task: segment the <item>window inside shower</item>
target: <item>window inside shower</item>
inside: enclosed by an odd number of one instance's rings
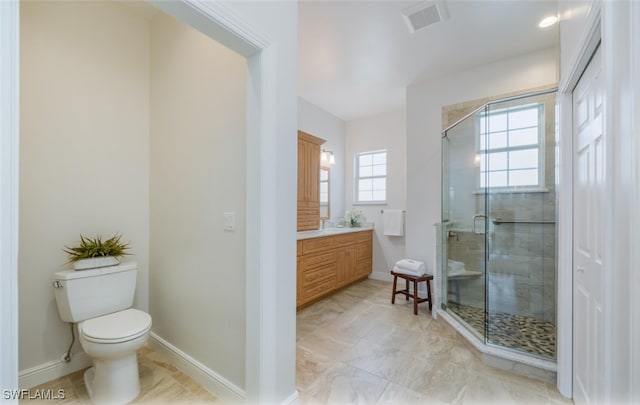
[[[544,187],[544,146],[545,142],[544,131],[544,103],[534,103],[524,106],[510,107],[478,115],[476,120],[478,128],[476,132],[477,158],[479,168],[477,177],[479,188],[489,187],[496,189],[514,191],[529,187]]]

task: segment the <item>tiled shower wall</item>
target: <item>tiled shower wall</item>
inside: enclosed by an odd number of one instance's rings
[[[504,193],[490,193],[487,197],[476,189],[477,168],[472,162],[475,155],[475,145],[471,119],[454,129],[449,138],[449,172],[445,182],[449,184],[449,190],[443,203],[449,206],[450,229],[459,236],[447,239],[448,259],[464,262],[467,270],[484,272],[484,245],[486,236],[488,244],[487,283],[487,296],[488,310],[535,317],[555,324],[556,312],[556,224],[492,224],[491,219],[530,221],[556,221],[555,158],[555,93],[526,101],[545,101],[545,189],[534,192]],[[485,277],[450,281],[449,292],[458,288],[459,296],[449,295],[449,299],[456,299],[462,304],[483,308],[485,304]],[[489,218],[486,235],[471,233],[472,217],[476,214],[486,214]],[[484,221],[477,220],[478,231],[484,227]]]

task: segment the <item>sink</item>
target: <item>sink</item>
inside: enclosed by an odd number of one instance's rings
[[[322,230],[322,232],[327,233],[339,233],[346,232],[350,229],[348,228],[337,228],[333,227],[335,228],[326,228]]]

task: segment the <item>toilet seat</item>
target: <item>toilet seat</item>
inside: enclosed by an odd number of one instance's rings
[[[151,319],[150,315],[142,311],[135,309],[129,309],[117,312],[86,320],[78,324],[79,331],[86,340],[94,343],[111,344],[125,342],[136,338],[143,335],[148,332],[151,326]]]

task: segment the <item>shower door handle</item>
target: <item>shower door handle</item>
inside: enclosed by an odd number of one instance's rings
[[[476,222],[478,218],[484,218],[485,222],[485,226],[486,226],[486,222],[487,216],[482,214],[477,214],[472,217],[472,233],[475,234],[485,234],[484,229],[480,232],[477,232],[476,229]]]

